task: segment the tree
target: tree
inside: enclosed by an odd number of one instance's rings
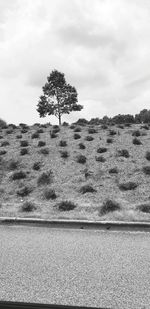
[[[51,72],[51,74],[47,77],[47,81],[43,88],[43,90],[44,95],[40,95],[40,99],[37,105],[37,111],[39,112],[40,116],[40,117],[44,117],[47,115],[55,115],[59,120],[59,125],[61,125],[61,116],[64,114],[68,114],[73,111],[79,111],[84,107],[81,105],[77,104],[78,100],[77,99],[77,92],[75,88],[69,84],[66,83],[65,78],[63,73],[59,72],[55,70]]]

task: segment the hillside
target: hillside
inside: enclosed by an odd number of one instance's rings
[[[135,124],[130,126],[110,126],[106,127],[100,126],[80,126],[74,125],[66,126],[62,126],[58,133],[58,126],[44,125],[36,124],[30,127],[22,124],[19,126],[9,125],[0,130],[0,216],[30,217],[49,218],[62,218],[96,220],[105,220],[150,221],[150,215],[150,131],[148,125]]]

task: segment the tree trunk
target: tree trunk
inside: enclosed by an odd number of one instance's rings
[[[59,113],[59,124],[61,127],[61,115]]]

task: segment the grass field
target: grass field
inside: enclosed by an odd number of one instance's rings
[[[62,126],[59,132],[57,126],[35,124],[29,127],[23,125],[15,127],[10,125],[0,130],[0,216],[30,217],[43,218],[61,218],[95,220],[150,221],[150,133],[149,126],[144,126],[139,124],[135,124],[130,126],[119,126],[115,125],[106,127],[100,126],[80,126],[76,125]]]

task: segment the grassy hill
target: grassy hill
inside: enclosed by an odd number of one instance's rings
[[[59,132],[58,126],[44,125],[36,124],[30,127],[23,124],[19,126],[9,125],[0,130],[0,216],[32,217],[47,218],[62,218],[96,220],[107,220],[150,221],[150,133],[149,126],[140,125],[98,126],[80,126],[74,125],[66,126],[62,126]]]

